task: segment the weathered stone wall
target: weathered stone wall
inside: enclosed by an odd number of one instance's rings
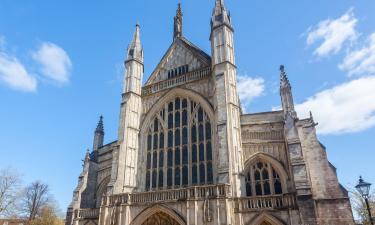
[[[337,225],[340,224],[354,224],[350,203],[347,192],[339,183],[336,172],[336,168],[328,161],[327,154],[324,146],[318,141],[316,133],[314,120],[310,119],[302,120],[297,123],[302,147],[305,160],[306,161],[312,188],[312,196],[315,201],[317,221],[321,224]]]

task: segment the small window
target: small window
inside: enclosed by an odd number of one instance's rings
[[[172,186],[172,168],[168,168],[167,173],[167,186],[170,187]]]
[[[170,131],[168,133],[168,147],[173,147],[173,133],[174,132]]]
[[[171,166],[173,166],[173,153],[171,149],[168,150],[168,156],[167,154],[168,158],[168,164],[169,168]]]
[[[146,188],[145,186],[146,190],[149,190],[150,184],[150,173],[148,170],[146,173]]]
[[[197,166],[194,164],[192,167],[192,184],[195,185],[199,182],[196,181],[198,181],[197,176]]]
[[[179,129],[176,129],[175,132],[175,146],[179,146],[180,144],[180,136],[181,134]]]
[[[187,185],[188,183],[188,167],[186,166],[184,166],[182,170],[182,185]]]
[[[161,168],[159,171],[159,174],[158,187],[163,187],[163,171]]]
[[[173,114],[171,113],[169,114],[168,115],[168,129],[172,129],[173,127]]]
[[[188,151],[187,146],[184,146],[182,152],[182,164],[188,164]]]
[[[188,140],[188,132],[186,127],[184,127],[182,131],[182,143],[183,145],[187,144]]]
[[[134,49],[130,49],[129,51],[129,55],[130,57],[134,57]]]
[[[207,161],[211,161],[212,159],[212,149],[211,142],[207,142],[206,147],[206,151]]]
[[[154,151],[153,156],[153,168],[157,168],[157,153],[158,152]]]
[[[153,148],[154,150],[158,148],[158,135],[156,134],[154,134],[153,139]]]
[[[180,113],[178,110],[175,114],[175,127],[180,127]]]
[[[175,166],[181,165],[180,164],[180,149],[178,148],[176,148],[175,153]]]
[[[156,188],[157,187],[156,183],[157,185],[157,170],[153,170],[152,175],[152,188]]]
[[[176,168],[175,171],[175,186],[179,186],[180,184],[180,168]]]
[[[201,122],[203,121],[203,109],[200,107],[199,106],[198,113],[198,121]]]
[[[213,183],[213,177],[212,164],[213,163],[209,162],[207,164],[207,182],[209,183]]]
[[[175,102],[175,110],[179,110],[180,108],[180,98],[177,98]]]
[[[198,159],[197,158],[197,147],[194,143],[192,146],[192,161],[193,163],[197,163]]]
[[[211,124],[210,123],[206,123],[205,125],[206,131],[206,140],[212,139],[211,138]]]
[[[199,169],[199,175],[200,179],[199,179],[201,184],[205,183],[205,166],[202,162],[202,164],[200,164]]]
[[[199,141],[203,141],[204,139],[204,131],[202,123],[200,126],[199,124]]]
[[[187,111],[185,110],[183,110],[182,115],[182,126],[186,126],[187,124]]]
[[[159,153],[159,168],[163,168],[164,162],[164,153],[165,152],[161,151]]]
[[[182,103],[182,107],[183,109],[187,108],[187,99],[183,99]]]
[[[203,162],[204,160],[205,162],[205,155],[204,157],[205,154],[204,149],[204,145],[202,142],[199,146],[199,161]]]
[[[191,130],[192,136],[192,142],[196,142],[197,141],[196,126],[194,126],[196,125],[192,126]]]
[[[159,147],[160,149],[164,148],[164,133],[160,133],[159,140]]]

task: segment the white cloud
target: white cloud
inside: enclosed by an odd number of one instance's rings
[[[315,121],[319,123],[318,132],[322,134],[334,134],[358,132],[375,126],[375,76],[368,76],[347,82],[329,89],[322,91],[311,97],[301,104],[296,105],[296,110],[301,118],[308,117],[309,111],[312,111]]]
[[[314,54],[320,57],[323,56],[327,56],[331,54],[338,53],[346,42],[350,41],[354,41],[358,38],[358,34],[355,28],[358,21],[355,16],[352,9],[350,9],[343,15],[339,18],[334,20],[329,19],[322,21],[316,26],[312,28],[309,28],[307,36],[307,45],[309,46],[317,42],[322,41],[317,49],[315,49]]]
[[[64,84],[69,82],[72,65],[71,61],[68,55],[65,50],[55,44],[48,42],[44,42],[37,51],[32,54],[33,59],[41,65],[41,71],[44,76],[56,82]]]
[[[9,55],[0,52],[0,80],[14,89],[19,90],[30,92],[36,91],[37,87],[37,81],[34,76],[28,73],[28,72],[24,66],[19,62],[17,58],[9,56]]]
[[[242,75],[238,75],[237,78],[237,88],[239,96],[241,100],[241,104],[243,105],[243,108],[246,112],[246,108],[250,105],[248,104],[255,98],[261,96],[264,92],[265,87],[263,78],[253,78],[248,76]]]
[[[347,56],[345,57],[343,61],[338,67],[342,70],[347,71],[350,76],[354,75],[358,75],[375,74],[375,33],[374,33],[369,36],[367,45],[360,49],[349,52]]]

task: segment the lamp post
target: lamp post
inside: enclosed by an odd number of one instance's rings
[[[355,187],[365,200],[366,205],[368,212],[369,218],[371,225],[374,225],[373,218],[372,218],[370,206],[368,201],[370,189],[371,183],[368,183],[363,180],[362,176],[360,176],[359,181],[359,182]]]

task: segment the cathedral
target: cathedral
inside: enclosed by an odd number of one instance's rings
[[[104,145],[104,131],[102,116],[95,131],[92,151],[87,152],[77,186],[73,193],[73,199],[67,211],[66,225],[349,225],[354,223],[347,191],[339,184],[335,167],[328,161],[325,146],[317,140],[316,127],[313,117],[299,118],[294,108],[292,90],[284,66],[280,66],[280,84],[281,110],[247,114],[242,112],[237,90],[235,52],[231,17],[222,0],[216,0],[211,19],[211,54],[206,53],[188,40],[183,33],[183,14],[179,3],[174,20],[173,41],[154,70],[143,85],[144,57],[140,36],[140,26],[136,25],[134,35],[126,53],[124,83],[120,108],[118,140]]]

